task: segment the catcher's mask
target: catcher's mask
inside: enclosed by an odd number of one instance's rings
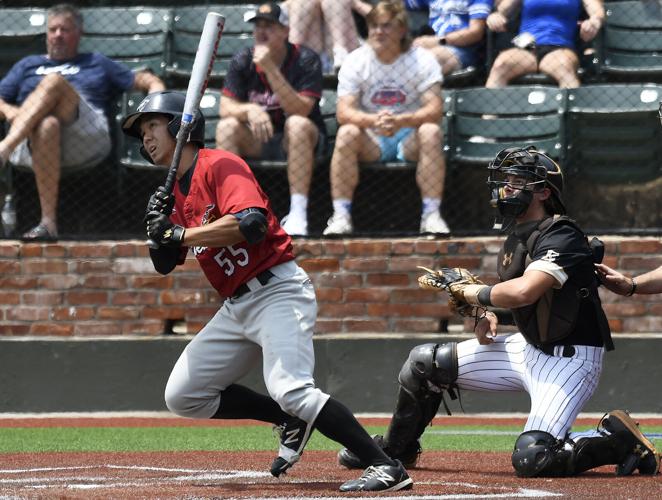
[[[183,112],[186,97],[184,93],[172,91],[160,91],[147,95],[138,105],[135,112],[127,115],[122,124],[122,129],[125,134],[142,140],[142,134],[140,128],[140,123],[143,117],[148,114],[161,114],[169,116],[168,131],[174,139],[179,129]],[[205,132],[205,121],[200,109],[196,109],[192,125],[187,142],[192,142],[203,148]],[[141,155],[150,163],[154,163],[149,154],[141,144],[140,151]]]
[[[499,152],[496,157],[488,166],[489,173],[488,184],[491,190],[491,204],[498,209],[499,213],[504,219],[512,220],[525,213],[533,198],[533,193],[548,187],[552,194],[545,202],[546,210],[552,214],[565,214],[566,210],[562,200],[563,182],[563,174],[558,164],[544,153],[540,152],[533,145],[525,148],[508,148]],[[506,184],[516,190],[516,194],[508,196],[505,189]]]

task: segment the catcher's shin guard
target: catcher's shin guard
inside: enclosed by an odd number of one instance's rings
[[[562,477],[572,475],[572,460],[573,452],[565,447],[563,441],[557,439],[549,433],[542,431],[535,430],[522,433],[516,441],[511,459],[514,468],[518,477]]]

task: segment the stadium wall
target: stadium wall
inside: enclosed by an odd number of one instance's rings
[[[207,282],[193,257],[167,277],[154,273],[144,241],[137,241],[63,242],[47,244],[23,244],[17,241],[0,241],[0,336],[51,336],[74,337],[142,335],[155,336],[172,333],[195,334],[220,307],[220,298]],[[450,312],[445,295],[417,289],[416,278],[421,272],[417,267],[458,266],[468,268],[488,283],[497,283],[496,262],[501,239],[496,237],[433,240],[422,239],[318,240],[295,240],[297,260],[309,273],[316,287],[319,305],[318,334],[345,333],[459,333],[472,330],[472,320],[463,321]],[[641,333],[662,331],[662,295],[637,296],[626,299],[601,289],[605,308],[614,332]],[[606,263],[629,274],[637,274],[662,265],[662,239],[652,237],[603,237],[606,244]]]

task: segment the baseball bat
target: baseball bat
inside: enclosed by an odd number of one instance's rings
[[[196,53],[186,94],[184,107],[180,125],[176,137],[176,143],[175,148],[164,186],[168,194],[172,193],[183,149],[186,143],[193,125],[196,110],[199,106],[202,96],[206,90],[216,54],[221,38],[225,22],[225,17],[215,12],[209,12],[206,17]],[[146,244],[151,248],[155,249],[159,247],[158,243],[150,239]]]

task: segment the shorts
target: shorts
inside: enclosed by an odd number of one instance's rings
[[[271,138],[270,140],[263,144],[259,158],[260,160],[275,161],[287,161],[287,154],[282,145],[283,141],[283,132],[276,132]],[[318,157],[323,157],[326,155],[327,145],[327,136],[322,130],[318,130],[318,143],[317,141],[315,156]]]
[[[82,96],[79,102],[77,119],[72,123],[61,128],[61,167],[92,167],[101,162],[111,152],[111,142],[108,121],[104,113],[93,108]],[[15,165],[32,168],[32,157],[29,139],[26,139],[17,146],[8,160]]]
[[[404,154],[404,143],[410,135],[415,129],[413,128],[400,128],[393,136],[387,137],[374,133],[374,131],[370,131],[372,136],[379,145],[381,153],[380,160],[382,162],[397,161],[406,161]]]
[[[478,63],[478,56],[476,50],[473,48],[453,46],[454,45],[446,45],[445,47],[454,54],[456,58],[460,61],[461,65],[460,69],[466,68],[470,66],[476,66]]]

